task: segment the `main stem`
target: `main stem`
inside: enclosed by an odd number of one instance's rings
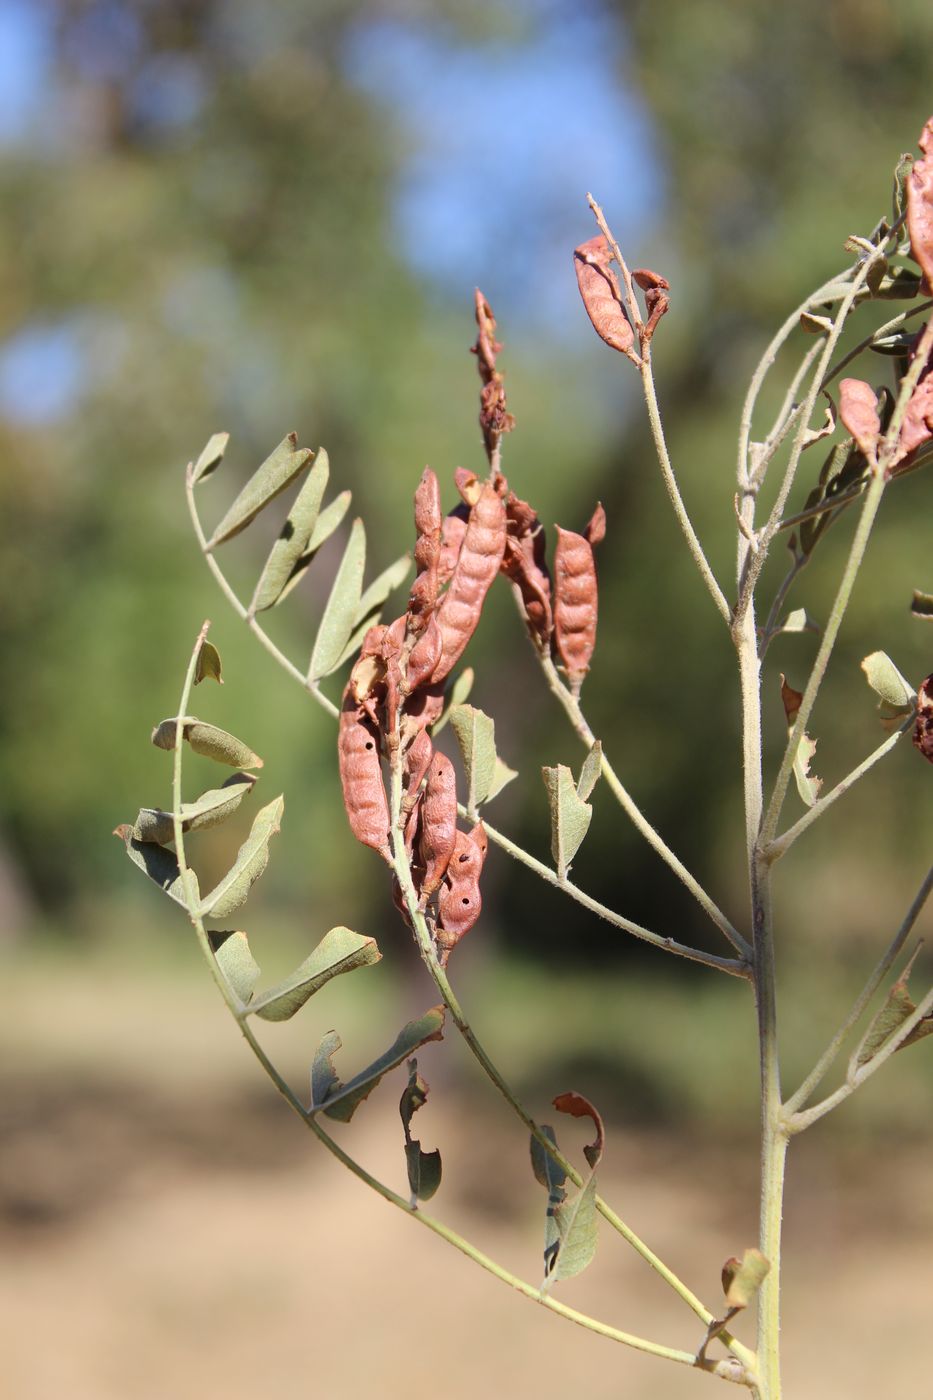
[[[783,1121],[777,1031],[775,971],[770,866],[761,856],[759,846],[763,807],[760,669],[753,597],[742,617],[735,634],[741,681],[746,839],[753,935],[753,964],[759,1039],[761,1137],[760,1142],[760,1210],[759,1247],[772,1266],[758,1294],[758,1393],[761,1400],[780,1400],[780,1281],[783,1190],[787,1135]],[[743,571],[747,541],[740,535],[739,578]],[[748,497],[742,507],[750,525],[755,502]]]

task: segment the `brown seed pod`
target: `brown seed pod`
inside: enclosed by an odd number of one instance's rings
[[[504,554],[506,538],[505,504],[493,486],[487,483],[482,486],[476,503],[471,509],[458,560],[447,591],[441,600],[435,615],[442,635],[441,656],[431,678],[436,682],[445,678],[461,656],[478,623],[485,597],[499,569]]]
[[[492,461],[502,434],[514,428],[514,419],[507,409],[506,397],[501,373],[496,369],[496,359],[503,346],[495,339],[496,324],[491,308],[478,287],[475,292],[475,313],[478,330],[477,340],[471,350],[477,357],[479,374],[482,382],[479,418],[488,459]]]
[[[412,692],[429,680],[440,659],[443,643],[443,636],[436,617],[432,615],[427,626],[410,653],[407,669],[406,686],[408,692]]]
[[[440,550],[442,520],[439,485],[436,475],[430,468],[426,468],[416,491],[414,501],[414,518],[418,538],[414,550],[415,563],[418,571],[411,590],[408,607],[410,631],[414,633],[422,631],[435,605],[438,587],[438,565]]]
[[[479,822],[470,833],[456,832],[454,849],[438,898],[438,917],[436,940],[441,965],[445,966],[452,949],[475,924],[481,912],[482,904],[479,881],[486,852],[486,833]]]
[[[386,861],[390,863],[388,806],[382,779],[377,732],[348,687],[344,695],[338,729],[338,760],[344,803],[351,829],[357,840],[377,851]]]
[[[924,290],[928,292],[933,288],[933,118],[929,118],[922,130],[918,143],[924,156],[915,162],[906,182],[906,216],[912,255],[923,273]]]
[[[442,587],[449,583],[455,569],[466,530],[468,517],[468,508],[461,505],[445,517],[442,523],[441,543],[438,566],[438,586]]]
[[[669,308],[670,300],[668,293],[671,286],[667,279],[649,269],[637,269],[632,272],[633,281],[645,292],[645,302],[648,313],[648,320],[641,334],[642,346],[646,345],[652,338],[659,321]]]
[[[913,743],[928,761],[933,762],[933,673],[924,680],[919,688],[917,715],[913,733]]]
[[[929,362],[923,372],[906,407],[898,440],[897,451],[889,469],[891,476],[908,467],[918,449],[933,438],[933,373]]]
[[[598,607],[598,591],[592,544],[585,536],[556,527],[558,536],[555,558],[554,640],[558,655],[566,670],[573,690],[577,693],[588,670],[595,644]],[[604,536],[605,524],[601,506],[597,510],[587,528],[595,543]]]
[[[438,887],[447,870],[455,846],[457,811],[456,776],[452,763],[443,753],[435,752],[428,769],[421,809],[420,852],[425,873],[420,888],[422,906]]]
[[[403,745],[411,743],[418,733],[434,723],[444,710],[445,700],[443,685],[422,686],[406,700],[400,723],[400,732]]]
[[[578,246],[574,251],[574,264],[580,293],[587,313],[596,332],[607,345],[631,357],[634,353],[634,331],[624,307],[616,278],[611,269],[612,252],[605,237],[600,234]]]
[[[381,642],[380,651],[385,667],[385,733],[390,747],[394,741],[397,717],[402,695],[403,677],[401,666],[403,647],[405,641],[407,626],[407,614],[396,619],[386,628]]]
[[[550,579],[546,561],[544,529],[531,506],[510,492],[506,500],[507,533],[505,550],[501,570],[517,587],[527,627],[534,641],[546,647],[553,627]]]
[[[368,702],[385,683],[385,663],[381,653],[386,630],[385,626],[377,624],[369,629],[365,635],[358,658],[351,670],[349,688],[355,700],[361,703]]]

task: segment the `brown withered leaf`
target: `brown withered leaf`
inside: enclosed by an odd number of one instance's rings
[[[918,142],[924,156],[915,162],[906,182],[906,197],[907,225],[910,237],[912,255],[922,271],[927,292],[933,289],[933,116],[926,122]]]
[[[592,325],[602,340],[612,348],[634,358],[634,331],[630,320],[623,306],[617,280],[611,269],[612,252],[605,237],[600,234],[579,245],[573,253],[575,271],[582,300]]]
[[[577,1118],[588,1117],[592,1119],[596,1130],[596,1136],[593,1142],[585,1146],[583,1150],[591,1169],[595,1170],[602,1156],[605,1139],[604,1125],[600,1115],[590,1101],[576,1091],[567,1091],[556,1096],[553,1101],[553,1105],[559,1112],[568,1114]]]
[[[844,425],[868,460],[874,461],[881,430],[881,423],[877,408],[877,397],[870,385],[858,379],[848,378],[841,380],[839,387],[839,415]]]
[[[928,362],[906,406],[898,441],[897,451],[889,470],[892,475],[906,468],[916,452],[933,438],[933,375]]]
[[[637,269],[632,272],[633,281],[645,292],[645,302],[648,313],[648,320],[642,333],[642,342],[643,346],[650,342],[659,321],[669,308],[670,304],[669,291],[670,285],[667,279],[649,269]]]
[[[918,692],[917,715],[913,733],[913,743],[928,761],[933,762],[933,673],[922,682]]]
[[[918,954],[914,953],[904,970],[889,990],[884,1003],[873,1019],[863,1040],[854,1057],[856,1068],[860,1068],[874,1058],[903,1024],[916,1010],[916,1006],[908,991],[908,985],[913,965]],[[933,1018],[924,1016],[898,1047],[898,1051],[918,1042],[933,1033]]]
[[[514,429],[515,419],[508,411],[502,376],[496,367],[497,356],[503,345],[495,339],[496,323],[490,305],[478,287],[475,291],[475,314],[477,326],[477,339],[470,351],[477,356],[478,368],[482,383],[479,420],[483,433],[487,454],[490,458],[498,446],[501,435]]]

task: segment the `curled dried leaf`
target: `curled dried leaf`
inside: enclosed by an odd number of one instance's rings
[[[471,508],[458,559],[447,591],[441,600],[435,616],[442,635],[441,656],[432,676],[434,683],[444,679],[462,655],[478,623],[486,595],[500,568],[506,544],[506,517],[504,501],[494,487],[487,483],[482,486],[475,504]]]
[[[594,557],[590,538],[558,527],[555,560],[554,640],[558,655],[566,670],[573,689],[578,692],[589,666],[595,645],[598,608],[598,591]],[[605,519],[600,505],[587,528],[594,542],[602,538],[605,531]]]
[[[839,415],[844,425],[868,460],[875,461],[881,431],[881,423],[877,407],[877,397],[870,385],[858,379],[848,378],[839,381]]]
[[[344,804],[351,829],[357,840],[377,851],[386,861],[390,863],[388,805],[382,779],[377,731],[348,687],[345,693],[338,726],[338,758]]]
[[[918,141],[924,157],[915,161],[906,182],[906,199],[907,225],[910,237],[912,255],[922,271],[926,291],[933,290],[933,116],[925,124]]]
[[[604,1125],[600,1115],[591,1102],[582,1095],[574,1091],[567,1091],[554,1098],[553,1105],[558,1111],[578,1118],[585,1117],[592,1118],[596,1131],[596,1136],[593,1142],[584,1147],[584,1154],[591,1168],[595,1170],[602,1156],[605,1139]]]
[[[574,249],[574,265],[581,297],[592,325],[602,340],[612,348],[630,357],[634,356],[634,333],[631,322],[624,308],[617,280],[611,269],[612,253],[606,238],[601,233]]]
[[[669,308],[670,302],[669,294],[670,284],[666,278],[648,269],[635,269],[632,273],[633,281],[645,292],[645,302],[648,313],[648,319],[642,334],[642,345],[650,342],[659,321]]]
[[[917,714],[913,734],[913,743],[928,761],[933,762],[933,673],[921,683],[918,691]]]

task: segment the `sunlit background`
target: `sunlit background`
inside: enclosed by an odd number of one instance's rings
[[[195,696],[199,714],[238,733],[263,756],[262,801],[286,791],[287,819],[243,918],[263,971],[284,974],[337,922],[378,937],[381,967],[335,984],[268,1042],[302,1089],[315,1043],[336,1024],[348,1062],[363,1064],[436,997],[393,910],[379,861],[351,840],[339,800],[332,724],[245,633],[198,557],[183,498],[184,465],[217,429],[233,435],[224,466],[201,490],[208,526],[285,431],[330,452],[333,492],[349,487],[368,528],[370,575],[411,545],[411,492],[429,462],[453,504],[453,467],[482,465],[471,306],[477,284],[496,310],[514,431],[503,467],[546,522],[580,530],[600,498],[606,507],[598,655],[583,695],[589,719],[642,808],[741,928],[746,920],[737,692],[731,648],[668,511],[631,366],[596,340],[579,303],[569,253],[594,231],[585,192],[598,197],[632,262],[668,275],[674,304],[655,341],[659,393],[682,489],[720,580],[732,578],[734,439],[743,390],[771,332],[810,289],[847,262],[842,243],[890,211],[892,170],[933,109],[933,14],[927,2],[608,0],[353,3],[349,0],[0,0],[0,560],[5,681],[0,691],[0,945],[5,993],[0,1029],[0,1291],[12,1328],[5,1361],[18,1400],[224,1395],[465,1397],[476,1393],[681,1396],[706,1383],[583,1335],[509,1295],[324,1161],[253,1066],[211,985],[183,918],[129,864],[110,830],[169,797],[169,763],[148,732],[175,710],[188,653],[205,617],[224,658],[226,685]],[[754,1241],[756,1207],[754,1022],[743,985],[632,943],[494,852],[485,871],[483,920],[451,961],[453,978],[478,1030],[538,1115],[570,1084],[600,1102],[610,1123],[606,1193],[712,1304],[723,1259]],[[892,1395],[911,1383],[927,1344],[932,1218],[924,1186],[932,1076],[923,1048],[904,1056],[795,1150],[788,1197],[787,1366],[794,1396],[871,1395],[882,1365]],[[805,1072],[903,915],[931,858],[930,771],[906,742],[795,849],[779,884],[780,960],[788,1082]],[[891,492],[814,722],[820,773],[835,782],[881,739],[859,659],[883,647],[915,684],[933,668],[931,627],[908,614],[912,589],[931,590],[928,476],[918,472]],[[418,1130],[446,1161],[437,1210],[529,1278],[537,1278],[544,1199],[526,1164],[526,1143],[454,1038],[421,1056],[433,1093]],[[472,651],[474,702],[495,716],[500,752],[521,775],[495,802],[490,819],[546,860],[549,842],[541,763],[579,763],[583,753],[545,690],[505,588],[489,605]],[[598,787],[592,829],[573,869],[582,887],[647,927],[721,952],[716,931]],[[616,1239],[604,1239],[598,1265],[564,1295],[617,1325],[693,1349],[694,1324]],[[341,1140],[400,1190],[406,1178],[395,1102],[402,1080],[385,1083]],[[305,663],[336,560],[331,549],[269,626],[286,653]],[[778,673],[801,687],[816,643],[808,633],[775,641],[765,682],[768,761],[785,741]],[[793,603],[824,619],[852,523],[844,522],[800,582]],[[281,517],[274,508],[224,554],[233,582],[249,593]],[[248,818],[203,838],[203,868],[219,873],[242,838]],[[903,1342],[894,1357],[882,1323],[896,1309]],[[819,447],[801,469],[801,500],[820,470]]]

